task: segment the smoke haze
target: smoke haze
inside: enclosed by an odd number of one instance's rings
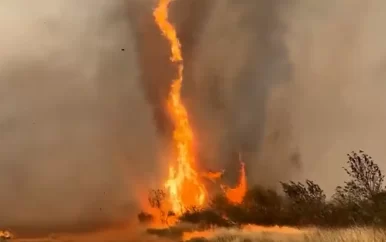
[[[290,112],[292,126],[304,165],[302,176],[312,178],[319,182],[330,193],[338,182],[342,182],[345,177],[341,168],[346,160],[345,154],[353,150],[357,151],[361,149],[369,153],[382,168],[386,168],[383,160],[386,155],[383,146],[386,131],[383,124],[386,117],[386,110],[382,108],[386,101],[383,94],[386,86],[384,68],[386,49],[384,45],[386,34],[380,24],[386,19],[382,13],[386,8],[385,2],[376,0],[368,1],[330,1],[318,2],[295,1],[293,6],[282,10],[287,29],[284,40],[286,44],[291,65],[292,74],[290,86],[287,91],[290,99],[287,108]]]
[[[124,221],[135,216],[135,186],[140,186],[139,177],[155,177],[158,143],[149,105],[144,99],[139,83],[140,76],[134,37],[128,16],[129,5],[135,6],[136,1],[120,1],[98,0],[94,1],[40,0],[33,2],[21,0],[5,0],[0,3],[0,20],[1,24],[0,87],[1,93],[0,116],[1,137],[0,142],[0,190],[3,195],[0,201],[0,227],[19,228],[20,232],[26,229],[52,230],[65,227],[80,230],[111,222]]]
[[[334,188],[346,178],[342,168],[346,160],[346,153],[363,149],[372,155],[383,168],[382,159],[385,155],[381,146],[385,132],[382,126],[386,114],[381,107],[383,102],[382,93],[386,84],[382,81],[385,49],[382,44],[386,34],[380,27],[383,21],[382,12],[386,7],[382,1],[325,1],[318,3],[298,0],[290,1],[211,1],[209,13],[200,17],[201,30],[190,34],[195,41],[192,53],[187,61],[188,69],[184,87],[186,102],[191,112],[191,118],[199,136],[198,145],[202,161],[210,167],[223,168],[233,171],[237,165],[237,151],[243,151],[249,182],[273,186],[280,180],[309,178],[318,181],[329,195]]]
[[[0,3],[0,91],[0,193],[5,194],[0,201],[0,227],[6,227],[52,230],[57,228],[84,229],[115,222],[122,222],[134,217],[138,208],[137,193],[158,186],[166,167],[171,129],[164,105],[174,71],[168,60],[168,45],[155,26],[151,14],[154,0],[36,0],[33,4],[26,0],[5,0]],[[237,152],[243,151],[249,182],[275,187],[279,180],[313,178],[329,192],[344,179],[342,169],[347,151],[362,149],[370,153],[383,168],[382,157],[386,157],[384,148],[386,112],[382,109],[384,89],[385,33],[382,27],[386,5],[382,0],[363,1],[353,0],[308,2],[300,0],[282,1],[181,0],[173,3],[171,18],[176,23],[183,47],[185,62],[185,78],[183,93],[196,134],[200,165],[208,169],[226,169],[233,172],[238,166]],[[227,177],[231,183],[237,175],[230,171]]]
[[[224,168],[233,171],[238,169],[237,153],[242,151],[246,164],[250,182],[268,185],[276,184],[278,177],[290,175],[288,170],[291,166],[288,162],[293,149],[289,146],[291,137],[286,123],[278,120],[286,118],[286,114],[276,110],[271,114],[276,116],[265,129],[265,119],[273,119],[268,114],[272,109],[266,109],[271,89],[288,77],[288,65],[283,43],[279,42],[282,31],[282,24],[279,20],[278,11],[280,4],[276,1],[266,1],[244,1],[240,2],[226,1],[212,1],[212,8],[206,23],[198,37],[197,45],[194,50],[191,80],[185,80],[193,84],[185,84],[187,93],[192,95],[188,102],[192,111],[191,116],[198,129],[199,137],[199,148],[204,160],[219,169]],[[279,149],[280,153],[275,152]],[[266,173],[267,168],[270,172]]]

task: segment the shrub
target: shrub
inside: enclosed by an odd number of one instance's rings
[[[223,226],[232,226],[246,224],[275,225],[312,226],[346,227],[356,225],[386,225],[386,191],[383,186],[384,176],[379,167],[370,156],[361,151],[359,153],[353,152],[348,155],[347,168],[343,168],[349,177],[343,186],[338,186],[331,200],[327,200],[324,192],[320,186],[311,180],[306,180],[305,183],[292,181],[288,182],[281,182],[283,196],[275,191],[258,186],[253,187],[248,190],[241,204],[231,204],[224,195],[215,196],[206,209],[189,208],[180,218],[181,221],[199,224],[205,227],[214,225]],[[152,206],[159,209],[167,218],[169,214],[162,211],[162,202],[165,198],[165,194],[158,189],[149,193],[149,201]],[[141,218],[145,221],[148,217],[144,213]]]
[[[142,211],[137,215],[139,216],[137,216],[140,223],[148,223],[152,222],[154,218],[153,215]]]

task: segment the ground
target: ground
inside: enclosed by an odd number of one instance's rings
[[[273,242],[277,241],[284,242],[370,242],[377,242],[386,241],[386,231],[372,228],[357,228],[332,230],[312,228],[300,230],[292,228],[266,227],[250,226],[243,229],[216,229],[199,233],[188,234],[185,241],[194,242]],[[145,229],[131,229],[113,230],[84,235],[73,235],[51,236],[46,238],[24,239],[16,239],[11,241],[20,242],[100,242],[178,242],[182,239],[174,238],[169,238],[146,235]]]

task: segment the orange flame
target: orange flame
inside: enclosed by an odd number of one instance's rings
[[[193,132],[190,125],[187,111],[181,100],[181,89],[183,78],[183,72],[184,68],[181,47],[175,28],[168,20],[168,7],[172,0],[159,0],[158,4],[153,13],[156,23],[163,34],[169,42],[171,50],[171,61],[177,65],[178,69],[177,77],[173,81],[167,102],[168,107],[174,127],[173,139],[177,154],[176,163],[169,166],[169,177],[165,184],[168,193],[171,210],[178,215],[182,213],[187,208],[193,206],[202,206],[206,200],[206,196],[207,192],[205,187],[201,182],[195,169],[195,157],[193,149]]]
[[[235,188],[231,188],[223,186],[223,189],[227,198],[230,202],[235,203],[237,204],[242,202],[244,198],[245,194],[247,190],[247,182],[245,170],[245,165],[243,161],[242,160],[241,154],[239,154],[239,160],[241,165],[240,174],[240,178],[238,184]]]
[[[2,238],[3,239],[12,239],[13,237],[12,233],[6,230],[0,230],[0,242]]]
[[[208,171],[210,172],[206,172],[202,174],[201,173],[201,177],[211,180],[213,182],[215,182],[220,179],[223,175],[225,171],[216,172],[212,171]]]

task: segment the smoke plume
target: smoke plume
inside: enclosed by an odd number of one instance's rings
[[[50,231],[66,228],[81,230],[133,218],[138,207],[137,194],[160,185],[159,181],[164,175],[172,128],[164,107],[170,83],[176,70],[170,65],[168,45],[155,25],[152,15],[153,0],[38,0],[32,4],[26,0],[5,0],[0,3],[1,36],[0,41],[0,132],[0,190],[3,195],[0,201],[0,227]],[[229,183],[236,178],[237,153],[242,151],[250,184],[274,186],[281,180],[304,178],[316,179],[329,193],[343,178],[342,169],[347,151],[362,149],[368,151],[382,167],[380,159],[386,155],[383,149],[386,115],[382,108],[385,73],[383,69],[386,54],[383,13],[386,8],[384,1],[332,0],[314,2],[294,0],[284,2],[277,0],[246,1],[216,0],[180,0],[173,2],[170,18],[176,23],[185,59],[184,101],[187,105],[195,131],[200,164],[203,168],[215,170],[226,169]]]
[[[382,94],[385,87],[383,80],[385,74],[383,68],[386,48],[383,47],[384,33],[382,29],[383,17],[382,12],[386,7],[384,1],[374,0],[365,3],[361,1],[325,1],[319,3],[300,1],[227,1],[220,0],[200,5],[208,9],[200,12],[187,1],[179,1],[180,11],[174,15],[179,28],[189,46],[183,45],[188,56],[184,90],[185,98],[198,136],[197,145],[200,155],[200,161],[207,167],[234,171],[237,165],[237,152],[242,151],[247,165],[247,175],[251,183],[273,186],[280,180],[314,178],[330,194],[345,178],[341,167],[345,165],[346,155],[349,151],[362,149],[368,152],[383,166],[381,158],[385,155],[382,146],[385,133],[382,127],[386,114],[381,107],[383,102]]]
[[[121,222],[134,218],[137,207],[135,194],[138,187],[155,186],[149,183],[156,175],[159,144],[150,107],[143,96],[138,61],[138,52],[129,15],[133,8],[140,8],[145,1],[73,0],[40,0],[32,2],[24,0],[5,0],[0,3],[1,36],[0,41],[0,87],[1,93],[0,116],[0,190],[3,195],[0,201],[0,227],[12,227],[21,233],[26,232],[85,229],[114,222]]]
[[[382,108],[385,101],[383,93],[386,87],[384,66],[386,54],[386,48],[383,44],[386,36],[382,24],[385,20],[383,13],[386,8],[386,3],[380,0],[362,1],[327,1],[319,2],[294,1],[294,5],[282,9],[282,17],[286,24],[287,28],[284,40],[291,65],[291,73],[290,84],[287,90],[289,100],[285,105],[290,114],[290,118],[304,166],[302,176],[317,180],[329,192],[346,178],[341,168],[346,160],[346,153],[362,149],[369,153],[382,168],[386,168],[383,159],[386,155],[383,145],[385,141],[385,131],[386,111]]]
[[[185,97],[198,138],[197,145],[200,155],[200,161],[206,168],[219,170],[224,168],[229,171],[227,175],[228,179],[234,181],[238,174],[233,172],[239,168],[238,159],[238,152],[242,152],[243,158],[247,165],[247,173],[251,183],[273,186],[281,179],[289,178],[292,173],[298,171],[299,162],[296,158],[296,146],[293,147],[291,131],[288,120],[288,113],[280,103],[286,101],[277,85],[288,82],[290,72],[289,65],[282,36],[284,32],[279,13],[280,1],[219,1],[201,1],[197,5],[208,9],[201,11],[199,7],[195,8],[186,1],[180,1],[179,6],[185,3],[189,18],[185,17],[178,21],[178,16],[183,16],[180,11],[175,16],[180,31],[183,47],[185,51],[186,72],[184,90]],[[193,42],[193,46],[185,45]],[[191,28],[186,31],[186,26]]]

